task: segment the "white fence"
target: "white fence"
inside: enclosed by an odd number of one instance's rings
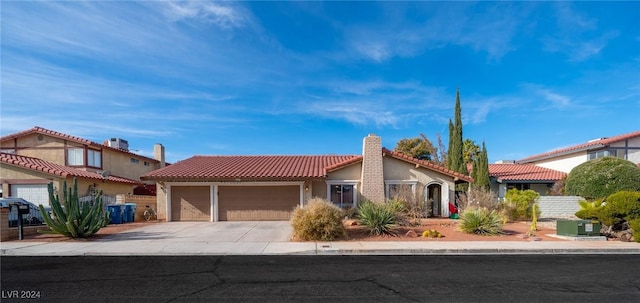
[[[546,218],[559,218],[563,217],[574,216],[577,211],[580,210],[579,201],[584,200],[584,198],[577,196],[540,196],[538,202],[540,207],[541,213],[541,217]]]

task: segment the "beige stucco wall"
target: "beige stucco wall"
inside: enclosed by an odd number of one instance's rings
[[[162,220],[166,221],[167,219],[167,192],[166,188],[163,183],[158,182],[157,184],[156,182],[156,192],[157,208],[156,208],[158,220]]]
[[[140,176],[147,173],[160,168],[158,163],[147,158],[130,154],[126,154],[111,150],[103,149],[103,170],[109,170],[114,175],[130,179],[139,180]],[[131,157],[140,161],[137,163],[131,163]],[[144,161],[149,162],[149,166],[144,165]]]
[[[340,169],[335,171],[329,172],[327,175],[327,180],[361,180],[362,164],[360,163],[356,163],[349,166]]]
[[[532,162],[532,164],[543,167],[560,171],[568,173],[576,166],[587,161],[588,160],[586,151],[576,153],[553,158],[551,159],[546,159],[538,161]]]
[[[311,185],[311,197],[305,197],[308,201],[308,198],[317,197],[324,198],[322,199],[327,199],[327,186],[325,181],[321,180],[317,181],[313,181]]]
[[[64,140],[49,136],[37,134],[31,134],[19,138],[15,141],[11,140],[2,143],[2,149],[11,149],[16,148],[16,154],[18,155],[38,158],[47,161],[61,165],[65,165]],[[72,143],[68,143],[68,146],[73,146],[80,147],[83,145]]]

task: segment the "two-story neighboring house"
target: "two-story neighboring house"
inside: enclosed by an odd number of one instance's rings
[[[612,137],[594,139],[584,143],[531,156],[515,162],[519,164],[530,164],[568,173],[575,167],[587,161],[607,156],[617,157],[628,160],[636,164],[640,164],[640,131],[636,131],[630,133],[619,135]]]
[[[28,130],[0,137],[0,179],[3,197],[20,197],[34,203],[48,205],[48,197],[47,184],[53,182],[55,188],[60,189],[64,180],[70,186],[74,177],[78,179],[78,190],[80,195],[90,195],[100,191],[107,195],[127,194],[134,193],[134,189],[146,185],[139,179],[142,175],[165,166],[163,146],[157,143],[154,147],[154,159],[133,153],[128,150],[128,141],[116,138],[106,140],[103,144],[36,126]]]

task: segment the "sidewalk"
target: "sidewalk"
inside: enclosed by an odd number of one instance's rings
[[[640,254],[640,243],[635,243],[612,241],[429,241],[377,241],[294,242],[289,241],[292,231],[290,223],[277,221],[267,222],[249,221],[247,222],[168,222],[146,225],[89,240],[79,239],[49,242],[30,240],[0,242],[0,256],[118,256],[129,255],[136,256],[183,255],[454,255],[477,254]]]
[[[640,254],[640,244],[623,242],[581,241],[525,242],[506,241],[424,242],[289,242],[225,242],[185,241],[166,239],[156,239],[154,240],[138,240],[118,241],[111,240],[60,242],[1,242],[0,247],[0,255],[5,256],[118,256],[129,255],[136,256],[171,255],[361,255],[467,255],[490,254]]]

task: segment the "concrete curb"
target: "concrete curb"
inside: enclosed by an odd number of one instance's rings
[[[520,255],[543,254],[640,254],[640,249],[528,249],[440,249],[387,250],[380,250],[338,249],[329,249],[325,250],[318,250],[317,255]]]

